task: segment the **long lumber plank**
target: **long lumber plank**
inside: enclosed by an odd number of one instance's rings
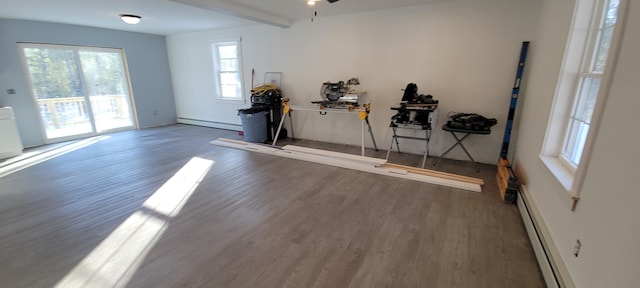
[[[476,192],[481,192],[481,185],[456,180],[448,179],[431,175],[423,175],[400,169],[395,168],[379,167],[373,165],[346,160],[336,159],[303,153],[286,151],[275,152],[275,155],[312,162],[344,168],[383,175],[391,176],[399,178],[414,180],[432,184],[468,190]]]
[[[390,163],[385,163],[384,166],[386,166],[400,169],[404,169],[414,173],[432,176],[442,177],[444,178],[461,181],[480,185],[484,185],[484,180],[479,178],[470,177],[451,173],[426,169]]]
[[[367,163],[379,165],[383,164],[387,162],[387,160],[378,158],[368,157],[337,152],[311,148],[292,145],[286,145],[281,148],[286,151],[293,151],[306,153],[337,158],[344,159],[354,160],[355,161]]]
[[[386,166],[409,170],[413,172],[426,174],[427,175],[437,175],[449,177],[463,181],[466,181],[472,183],[476,183],[484,186],[484,180],[479,178],[472,177],[461,175],[450,173],[439,171],[420,168],[391,163],[385,163],[384,165]]]
[[[481,185],[434,176],[418,174],[401,169],[386,167],[378,167],[371,163],[360,162],[347,159],[334,158],[302,152],[285,150],[267,147],[260,145],[234,140],[227,142],[225,138],[220,138],[210,142],[211,144],[226,147],[273,155],[283,157],[311,162],[360,171],[399,178],[413,180],[431,184],[439,185],[471,191],[477,192],[481,192]]]

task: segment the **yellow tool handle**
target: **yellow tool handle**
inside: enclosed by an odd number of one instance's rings
[[[290,107],[288,103],[289,102],[289,98],[284,98],[282,101],[283,109],[283,113],[285,114],[289,113],[290,109]]]
[[[370,103],[368,103],[363,105],[363,107],[366,109],[358,111],[358,116],[360,120],[366,120],[370,111],[370,107],[371,107]]]
[[[358,116],[360,120],[365,120],[367,118],[368,114],[368,112],[366,111],[361,111],[363,110],[359,111],[358,112]]]

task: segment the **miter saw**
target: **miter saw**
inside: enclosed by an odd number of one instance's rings
[[[321,87],[320,94],[323,99],[322,101],[312,101],[313,104],[319,104],[323,108],[328,108],[349,109],[349,110],[360,107],[360,105],[366,104],[364,98],[367,92],[357,91],[350,86],[358,85],[360,84],[358,78],[352,78],[345,82],[344,81],[334,82],[324,82]]]

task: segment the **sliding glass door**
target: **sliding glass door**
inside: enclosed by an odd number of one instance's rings
[[[35,98],[44,132],[48,141],[73,139],[101,133],[107,131],[122,130],[135,128],[129,82],[122,51],[118,49],[39,44],[25,44],[21,46],[33,93]]]

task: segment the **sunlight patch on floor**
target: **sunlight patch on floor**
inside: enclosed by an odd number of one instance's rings
[[[96,136],[79,141],[43,152],[37,151],[25,153],[17,157],[15,162],[4,164],[0,168],[0,178],[27,168],[46,161],[63,155],[68,153],[91,145],[103,140],[109,139],[111,136]]]
[[[182,168],[150,197],[144,202],[143,206],[150,209],[167,216],[172,217],[177,215],[207,172],[213,164],[213,161],[196,157],[194,157]]]
[[[125,287],[131,279],[153,246],[161,237],[168,225],[168,219],[177,215],[188,200],[201,181],[211,168],[215,162],[211,160],[194,157],[177,172],[161,187],[145,201],[142,208],[134,213],[121,224],[54,287],[64,288],[71,287]]]

